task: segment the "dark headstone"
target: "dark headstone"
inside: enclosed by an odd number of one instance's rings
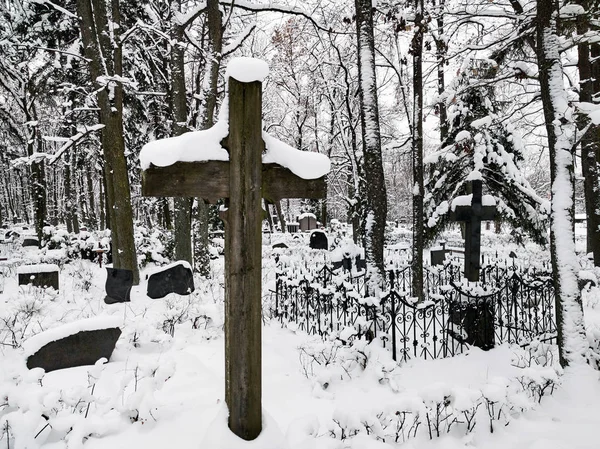
[[[153,299],[159,299],[171,293],[175,293],[181,295],[186,295],[191,294],[194,290],[193,274],[190,268],[182,263],[176,263],[170,265],[148,277],[147,296]]]
[[[485,350],[491,349],[495,346],[494,317],[493,302],[483,299],[466,302],[453,302],[450,304],[447,331],[449,335],[458,341]]]
[[[108,360],[111,356],[121,332],[120,328],[107,328],[87,331],[81,331],[58,340],[53,341],[45,345],[35,353],[27,358],[27,366],[29,369],[36,368],[42,368],[47,372],[61,369],[95,364],[100,359],[104,357]]]
[[[328,250],[328,241],[327,237],[325,233],[321,231],[314,231],[310,237],[310,241],[309,245],[311,249],[321,249]]]
[[[443,265],[445,260],[445,256],[446,252],[445,249],[432,249],[430,252],[431,264],[432,266]]]
[[[24,238],[22,245],[24,247],[39,247],[39,241],[37,238],[29,237],[28,238]]]
[[[356,267],[356,270],[362,270],[366,269],[366,260],[357,255],[353,260],[349,255],[344,255],[343,259],[338,261],[333,261],[332,265],[334,270],[342,268],[346,271],[351,271],[353,267]]]
[[[125,269],[106,268],[107,270],[107,278],[105,286],[107,296],[103,299],[106,304],[110,304],[126,302],[130,302],[130,292],[133,285],[133,271]]]
[[[18,273],[18,285],[26,285],[30,284],[36,287],[46,288],[47,287],[51,287],[58,291],[59,289],[59,271],[58,267],[54,268],[48,268],[43,265],[39,266],[39,271],[36,271],[36,266],[28,266],[20,267]]]
[[[288,247],[288,245],[283,242],[279,242],[274,244],[273,243],[272,248],[276,249],[275,248],[287,249]]]

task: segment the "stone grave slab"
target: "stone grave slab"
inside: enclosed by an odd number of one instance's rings
[[[39,247],[39,241],[37,238],[33,237],[25,237],[23,240],[22,246],[25,247]]]
[[[328,240],[326,234],[322,231],[314,231],[311,235],[309,245],[311,249],[319,249],[328,250]]]
[[[67,324],[46,331],[32,337],[24,343],[23,347],[27,358],[26,364],[29,369],[36,368],[42,368],[47,372],[80,366],[92,365],[102,358],[109,360],[121,333],[120,327],[122,319],[114,317],[95,317]]]
[[[107,278],[105,286],[106,294],[104,301],[106,304],[110,304],[126,302],[130,302],[130,294],[133,283],[133,270],[111,268],[107,267]]]
[[[51,287],[58,291],[59,289],[59,267],[55,264],[38,264],[36,265],[25,265],[21,266],[17,269],[18,279],[18,285],[26,285],[30,284],[36,287],[46,288]]]
[[[157,270],[148,277],[147,296],[153,299],[160,299],[171,293],[175,293],[181,295],[189,295],[195,290],[194,286],[193,275],[191,267],[186,261],[178,261]]]

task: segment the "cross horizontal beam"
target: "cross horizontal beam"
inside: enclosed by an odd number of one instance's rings
[[[469,221],[473,218],[476,217],[483,221],[490,221],[495,219],[496,215],[496,206],[480,206],[480,210],[479,213],[474,206],[462,206],[456,206],[454,211],[452,211],[451,216],[451,220],[456,221]]]
[[[171,165],[163,167],[151,166],[142,172],[142,196],[171,197],[199,197],[213,203],[222,198],[230,198],[229,183],[230,166],[228,161],[208,161],[204,162],[177,162]],[[276,164],[262,164],[262,196],[272,202],[278,201],[285,198],[306,198],[317,199],[326,197],[326,184],[325,177],[307,180],[296,175],[286,168]]]

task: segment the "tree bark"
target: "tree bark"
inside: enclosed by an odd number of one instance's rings
[[[384,237],[387,213],[387,197],[383,169],[376,79],[372,0],[355,0],[358,53],[359,94],[361,107],[361,117],[363,148],[364,182],[366,193],[366,200],[364,217],[366,218],[365,239],[365,252],[367,261],[376,271],[375,278],[384,276]]]
[[[550,238],[553,275],[555,291],[556,311],[556,322],[558,330],[559,356],[562,367],[575,363],[585,363],[586,344],[582,304],[577,275],[579,267],[575,249],[574,227],[574,156],[568,130],[570,115],[570,111],[563,79],[563,70],[559,53],[559,42],[556,32],[556,18],[558,11],[555,3],[551,0],[537,0],[537,20],[536,25],[539,78],[545,123],[548,139],[552,188]]]
[[[411,46],[411,50],[413,58],[413,90],[412,167],[413,182],[412,197],[413,226],[412,241],[412,295],[420,301],[424,300],[423,281],[424,224],[423,212],[424,208],[423,147],[423,70],[422,66],[423,40],[426,24],[424,18],[424,0],[416,0],[415,31]]]
[[[113,262],[113,267],[133,270],[134,284],[139,284],[139,276],[133,231],[133,220],[130,189],[125,153],[123,130],[123,87],[120,81],[114,78],[122,76],[122,54],[119,31],[120,17],[118,0],[107,2],[100,0],[77,0],[77,7],[85,55],[87,59],[92,82],[97,92],[96,96],[100,112],[100,123],[105,125],[100,136],[104,155],[104,171],[107,201],[106,210],[111,229]]]
[[[172,3],[171,20],[171,34],[169,67],[171,76],[169,98],[172,125],[171,130],[171,136],[179,136],[187,131],[187,101],[185,79],[185,66],[183,40],[184,34],[183,26],[175,20],[176,14],[180,12],[181,7],[180,0]],[[186,260],[192,267],[194,263],[192,252],[191,223],[192,209],[192,198],[176,197],[174,201],[175,235],[175,259],[180,260]]]

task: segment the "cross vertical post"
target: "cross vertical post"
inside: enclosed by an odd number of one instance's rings
[[[243,83],[229,77],[229,134],[226,140],[230,158],[229,195],[229,209],[222,215],[226,224],[225,241],[225,274],[225,364],[226,401],[229,411],[229,428],[238,436],[246,440],[255,439],[261,432],[261,291],[262,188],[262,154],[264,147],[262,136],[262,86],[261,82]]]
[[[472,282],[477,282],[479,278],[481,247],[481,222],[485,220],[493,220],[495,216],[495,206],[483,205],[482,198],[482,180],[472,180],[471,185],[472,197],[470,206],[463,205],[459,205],[454,208],[452,219],[456,221],[461,221],[465,222],[465,259],[464,274],[467,279]]]

